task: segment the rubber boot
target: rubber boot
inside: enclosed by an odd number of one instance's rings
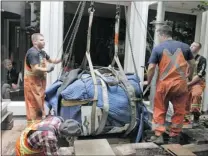
[[[170,136],[168,143],[169,144],[179,144],[180,142],[180,136],[176,135],[178,136]]]
[[[163,135],[158,136],[154,135],[155,136],[151,136],[150,140],[151,142],[161,145],[159,144],[164,144],[164,140]]]
[[[201,113],[197,112],[195,113],[194,113],[193,126],[193,128],[195,128],[199,127],[199,122],[200,114]]]

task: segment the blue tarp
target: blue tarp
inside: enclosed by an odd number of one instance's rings
[[[52,107],[55,111],[56,115],[61,115],[64,119],[68,119],[72,118],[80,122],[81,124],[81,106],[77,106],[67,107],[61,106],[59,100],[63,98],[63,99],[68,100],[76,100],[93,99],[94,93],[94,88],[92,78],[89,74],[83,74],[80,79],[79,79],[75,81],[71,84],[58,95],[57,90],[61,85],[64,82],[62,82],[58,80],[48,88],[47,87],[46,94],[46,103],[50,108]],[[117,85],[113,86],[108,85],[108,82],[112,81],[115,78],[111,76],[107,76],[109,77],[105,77],[107,81],[106,83],[108,87],[109,109],[108,119],[106,125],[113,126],[123,126],[128,123],[130,122],[131,116],[130,104],[128,100],[129,100],[125,91],[122,87]],[[142,92],[139,85],[139,79],[138,81],[135,75],[127,75],[128,80],[132,84],[135,89],[136,95],[136,97],[139,97],[139,94]],[[98,99],[97,106],[102,109],[103,105],[102,94],[102,88],[99,77],[98,79],[97,77],[98,85]]]

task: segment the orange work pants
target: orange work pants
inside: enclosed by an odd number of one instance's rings
[[[200,114],[201,110],[202,96],[203,92],[205,88],[205,81],[202,80],[197,83],[193,85],[188,88],[189,90],[189,96],[188,100],[186,104],[186,115],[188,120],[190,120],[189,115],[191,113],[196,114]]]
[[[35,76],[33,77],[31,76],[24,79],[24,94],[25,98],[26,108],[27,119],[28,125],[33,121],[42,119],[42,116],[45,116],[44,104],[45,92],[46,85],[46,81],[45,79],[41,79]]]
[[[153,118],[153,130],[155,131],[155,135],[159,136],[166,131],[165,124],[166,114],[168,109],[169,103],[169,101],[171,101],[173,105],[174,113],[171,119],[172,125],[171,123],[170,132],[169,136],[178,136],[182,129],[185,112],[185,108],[188,98],[188,94],[187,85],[185,81],[179,80],[178,82],[176,81],[168,82],[170,81],[162,81],[158,83],[157,82],[157,87],[155,95],[154,103]]]

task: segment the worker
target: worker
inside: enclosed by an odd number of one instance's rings
[[[193,127],[194,127],[198,126],[199,118],[201,114],[201,111],[202,95],[205,88],[205,84],[206,68],[206,58],[205,58],[199,54],[199,52],[202,46],[201,47],[201,43],[197,42],[193,42],[190,47],[191,51],[193,54],[195,61],[194,73],[193,78],[192,80],[188,82],[189,95],[189,99],[187,103],[187,111],[186,109],[187,114],[185,118],[186,120],[185,122],[191,123],[191,119],[190,116],[192,113],[194,117],[193,122]]]
[[[13,67],[12,62],[10,59],[5,59],[3,62],[4,67],[7,71],[7,75],[6,79],[7,78],[5,82],[3,80],[1,84],[2,84],[1,89],[2,87],[2,98],[5,99],[10,99],[10,91],[13,90],[18,89],[17,80],[18,82],[18,72],[15,71],[17,70]]]
[[[167,113],[169,101],[173,104],[174,112],[173,117],[172,115],[169,137],[169,143],[179,143],[179,135],[181,131],[183,125],[183,121],[185,113],[185,105],[187,101],[188,97],[188,91],[187,80],[186,82],[187,77],[192,78],[194,61],[193,56],[188,45],[186,44],[172,39],[172,28],[167,25],[162,25],[157,31],[158,38],[160,43],[159,45],[153,48],[152,53],[149,60],[147,82],[149,86],[154,75],[157,64],[158,66],[158,76],[156,86],[156,90],[154,100],[153,116],[152,127],[155,134],[151,137],[150,141],[159,144],[164,144],[163,134],[166,130],[165,125],[166,113]],[[189,74],[187,76],[187,67],[188,63],[190,67]]]
[[[46,118],[41,121],[42,120],[37,120],[33,123],[28,126],[25,130],[23,130],[19,138],[17,139],[16,144],[15,153],[16,151],[16,156],[20,156],[33,155],[42,156],[51,155],[56,156],[60,155],[58,148],[59,148],[58,141],[60,138],[64,138],[67,140],[72,140],[68,138],[70,138],[75,137],[80,135],[82,131],[81,130],[80,124],[76,121],[72,119],[69,119],[64,121],[63,118],[56,116],[47,116]]]
[[[24,81],[24,93],[26,105],[26,109],[27,121],[29,125],[33,120],[39,119],[36,117],[37,111],[41,110],[43,115],[43,119],[45,117],[44,102],[45,94],[44,94],[46,86],[46,73],[48,73],[54,70],[54,64],[57,64],[61,62],[61,59],[51,59],[48,54],[44,51],[42,49],[44,48],[45,44],[44,37],[41,33],[36,33],[31,36],[31,38],[33,46],[27,51],[25,59]],[[53,64],[46,65],[47,62]]]

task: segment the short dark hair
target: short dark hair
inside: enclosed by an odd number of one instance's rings
[[[164,35],[168,37],[172,37],[172,28],[170,26],[166,25],[162,25],[161,27],[157,29],[157,33],[158,31],[160,35]]]
[[[199,49],[201,49],[202,45],[200,42],[197,42],[193,41],[199,45]]]

